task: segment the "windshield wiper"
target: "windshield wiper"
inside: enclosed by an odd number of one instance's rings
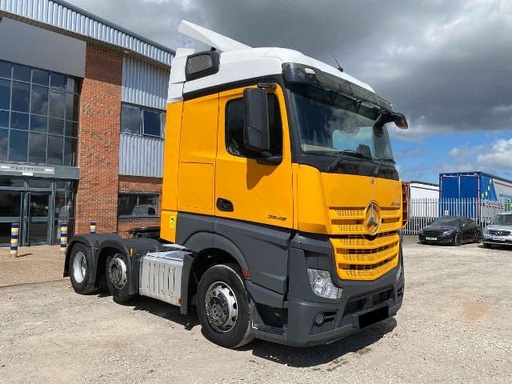
[[[377,176],[380,172],[382,167],[383,162],[389,162],[395,164],[395,162],[393,159],[387,158],[377,158],[377,164],[372,174],[373,176]]]
[[[326,168],[327,172],[330,172],[342,163],[348,157],[354,157],[361,158],[365,157],[363,154],[357,151],[351,150],[342,150],[344,151],[340,151],[334,161]]]

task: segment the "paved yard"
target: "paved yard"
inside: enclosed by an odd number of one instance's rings
[[[76,295],[67,280],[0,288],[0,383],[117,383],[121,382],[148,383],[379,383],[512,383],[512,250],[485,249],[475,244],[458,247],[418,245],[413,237],[405,240],[406,292],[404,306],[395,318],[373,326],[352,337],[330,345],[305,349],[298,349],[257,341],[240,350],[223,349],[205,340],[194,315],[182,317],[177,308],[149,299],[141,298],[132,305],[118,305],[106,294],[86,296]]]

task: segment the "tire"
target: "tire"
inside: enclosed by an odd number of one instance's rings
[[[484,242],[483,245],[484,248],[491,248],[491,244],[487,243]]]
[[[480,243],[482,240],[482,235],[480,233],[476,233],[475,235],[474,242],[476,243]]]
[[[221,264],[212,267],[206,271],[199,282],[197,296],[197,311],[203,334],[206,338],[214,343],[227,348],[237,348],[247,344],[254,339],[249,303],[244,283],[235,264]]]
[[[455,235],[454,241],[454,245],[456,246],[460,246],[462,244],[461,239],[462,237],[460,233],[459,233]]]
[[[68,270],[68,272],[73,289],[80,294],[92,294],[99,290],[99,287],[95,287],[95,277],[92,272],[91,269],[93,262],[92,256],[86,246],[81,243],[75,243],[71,249]]]
[[[129,293],[129,281],[128,264],[126,256],[120,253],[115,253],[107,257],[106,266],[106,277],[108,289],[112,295],[114,301],[121,304],[131,301],[135,296]]]

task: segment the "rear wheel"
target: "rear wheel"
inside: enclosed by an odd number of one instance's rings
[[[68,272],[73,289],[80,294],[90,294],[96,292],[99,288],[95,286],[95,280],[91,268],[93,264],[92,257],[85,245],[81,243],[75,243],[71,249]]]
[[[134,297],[129,292],[129,284],[128,265],[126,256],[120,253],[115,253],[115,254],[108,256],[106,266],[107,286],[114,299],[117,303],[124,303],[130,301]]]
[[[221,346],[229,348],[236,348],[245,345],[254,339],[251,326],[251,318],[249,305],[244,283],[235,264],[215,265],[203,275],[198,285],[197,300],[197,312],[204,336],[209,340]]]
[[[483,245],[484,248],[491,248],[491,244],[487,243],[484,242]]]
[[[482,234],[478,232],[476,234],[475,232],[474,242],[479,243],[481,242],[482,238]]]

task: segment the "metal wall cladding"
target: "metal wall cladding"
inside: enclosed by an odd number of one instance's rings
[[[124,57],[123,62],[122,87],[122,101],[125,102],[149,107],[164,110],[166,109],[166,105],[168,86],[170,73],[170,69],[165,69],[131,57]]]
[[[117,46],[144,56],[167,66],[171,66],[171,59],[175,52],[171,49],[165,47],[112,24],[67,3],[54,0],[0,0],[0,13],[6,13],[10,17],[20,19],[41,27],[50,26],[52,30],[56,28],[65,30],[75,35],[80,35],[86,38]]]
[[[161,139],[138,135],[120,134],[120,174],[123,175],[152,177],[162,177],[163,173],[163,163],[164,141]]]
[[[166,103],[169,78],[169,70],[151,64],[131,57],[124,57],[123,62],[122,87],[122,101],[128,103],[162,110],[166,110]],[[120,143],[120,174],[151,177],[162,177],[163,161],[163,140],[146,136],[121,134]]]

